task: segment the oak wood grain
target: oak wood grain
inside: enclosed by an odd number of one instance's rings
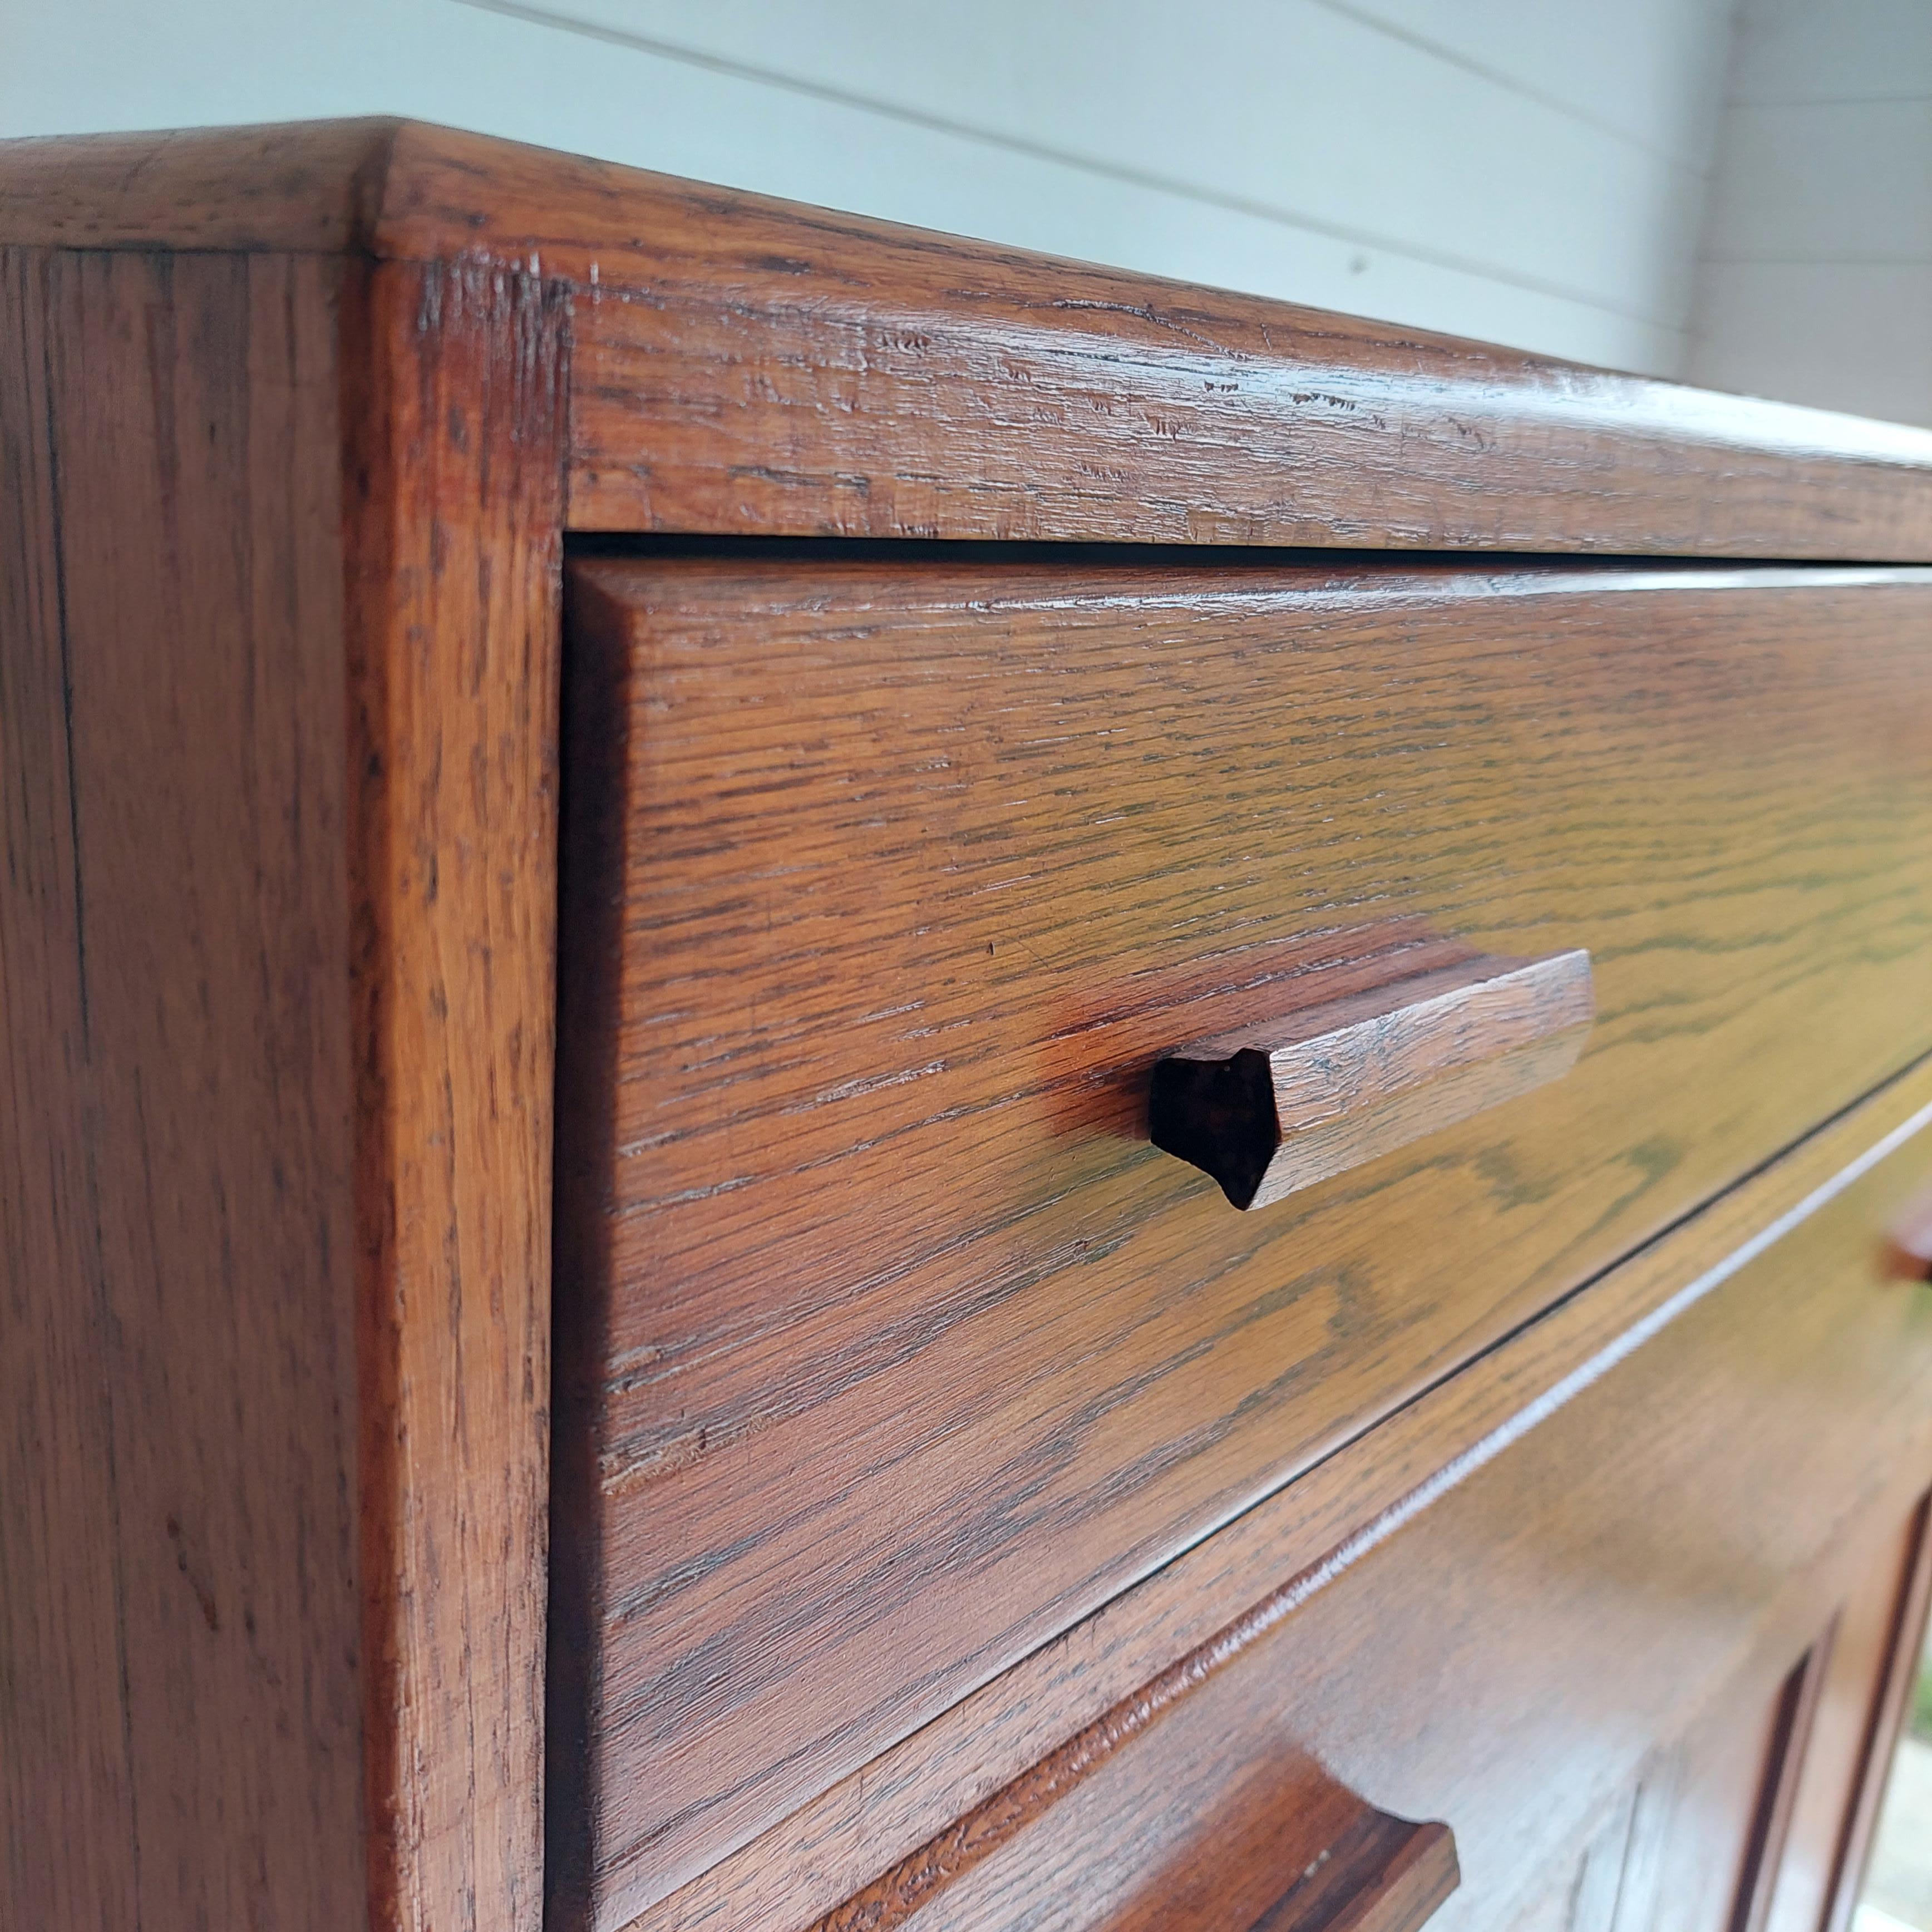
[[[1864,1839],[1884,1785],[1894,1729],[1916,1663],[1920,1622],[1912,1614],[1925,1554],[1926,1504],[1922,1498],[1906,1517],[1868,1574],[1856,1579],[1822,1638],[1816,1701],[1802,1759],[1796,1768],[1789,1818],[1774,1869],[1768,1871],[1760,1924],[1768,1932],[1814,1932],[1850,1917],[1864,1862]]]
[[[1400,1814],[1452,1820],[1463,1882],[1432,1922],[1443,1928],[1509,1926],[1545,1894],[1660,1742],[1682,1736],[1715,1692],[1746,1712],[1787,1672],[1786,1624],[1816,1616],[1815,1595],[1898,1547],[1898,1478],[1922,1483],[1932,1464],[1932,1431],[1919,1398],[1932,1358],[1924,1313],[1872,1292],[1868,1232],[1887,1204],[1922,1173],[1928,1109],[1910,1136],[1842,1168],[1830,1197],[1772,1238],[1757,1240],[1672,1320],[1630,1343],[1569,1400],[1534,1404],[1495,1452],[1432,1496],[1358,1558],[1320,1575],[1276,1621],[1209,1664],[1161,1718],[1044,1793],[1023,1826],[946,1883],[914,1889],[931,1848],[873,1889],[878,1898],[898,1882],[914,1905],[868,1918],[877,1932],[1004,1932],[1022,1926],[1106,1927],[1140,1871],[1158,1873],[1166,1843],[1206,1842],[1217,1800],[1238,1814],[1247,1781],[1286,1782],[1303,1759]],[[1825,1652],[1816,1646],[1786,1682],[1763,1785],[1774,1839],[1794,1792]],[[1649,1922],[1702,1932],[1732,1922],[1720,1892],[1715,1916]],[[1751,1902],[1759,1893],[1748,1850],[1738,1879]],[[983,1811],[1015,1805],[1003,1792]]]
[[[1513,1921],[1509,1932],[1732,1932],[1750,1910],[1760,1875],[1754,1857],[1757,1823],[1791,1768],[1793,1702],[1815,1660],[1815,1647],[1768,1688],[1759,1660],[1718,1691],[1688,1732],[1654,1750],[1572,1870],[1559,1862],[1548,1874],[1540,1898]]]
[[[265,125],[20,138],[0,142],[0,242],[62,249],[373,255],[392,152],[403,124],[392,116]]]
[[[0,1042],[8,1420],[0,1430],[1,1915],[26,1922],[503,1928],[540,1912],[542,1686],[557,558],[560,529],[1932,560],[1932,435],[1641,381],[1237,296],[1064,264],[388,121],[0,148]],[[647,1231],[592,1158],[568,1168],[567,1254],[592,1272],[662,1268],[668,1352],[608,1366],[594,1294],[556,1494],[568,1546],[553,1637],[557,1909],[611,1922],[710,1859],[722,1860],[662,1902],[764,1931],[859,1887],[1258,1600],[1264,1630],[1288,1555],[1363,1520],[1500,1402],[1504,1379],[1431,1380],[1924,1045],[1922,592],[1882,574],[1840,578],[1829,650],[1776,619],[1570,627],[1592,669],[1580,746],[1559,715],[1514,715],[1502,814],[1474,847],[1475,885],[1444,890],[1452,859],[1377,880],[1328,848],[1285,939],[1258,886],[1282,876],[1267,821],[1276,774],[1252,796],[1223,772],[1215,838],[1230,872],[1144,978],[1146,907],[1095,938],[1120,942],[1106,980],[1043,914],[1060,880],[985,868],[1045,830],[1040,851],[1112,891],[1060,781],[1113,782],[1126,745],[1060,769],[1046,747],[1077,710],[1077,633],[986,712],[970,676],[952,704],[980,763],[933,767],[890,854],[854,766],[844,818],[820,818],[1001,956],[991,1006],[1078,993],[1004,1084],[944,1030],[884,1085],[785,1087],[791,962],[763,958],[774,1112],[738,1112],[734,1048],[678,1094],[720,1082],[716,1139],[626,1157],[688,1162],[712,1197]],[[1316,970],[1450,964],[1461,940],[1544,949],[1620,921],[1616,1032],[1580,1075],[1588,1120],[1514,1101],[1514,1133],[1448,1148],[1294,1220],[1326,1268],[1279,1286],[1280,1249],[1216,1247],[1122,1127],[1180,1010],[1226,1022]],[[758,1521],[772,1468],[830,1416],[874,1488],[818,1493],[887,1536],[823,1564],[824,1601],[924,1606],[922,1580],[958,1573],[986,1642],[944,1613],[922,1634],[846,1628],[882,1664],[879,1699],[854,1710],[838,1670],[801,1676],[803,1744],[725,1825],[688,1810],[620,1883],[600,1862],[612,1767],[579,1747],[611,1684],[600,1578],[648,1576],[620,1613],[638,1636],[712,1586],[699,1570],[650,1571],[712,1502]],[[1326,714],[1344,742],[1374,749],[1399,808],[1491,796],[1481,702],[1510,647],[1430,658],[1429,623],[1390,616],[1379,645],[1388,718]],[[770,937],[837,910],[851,934],[855,999],[934,961],[863,902],[800,895],[782,864],[754,882]],[[840,1130],[795,1214],[748,1232],[757,1166],[801,1121],[878,1118],[871,1146]],[[610,1040],[636,990],[594,896],[566,1004],[585,1038]],[[579,702],[584,776],[658,757],[661,718]],[[1105,695],[1148,730],[1202,694],[1144,652]],[[963,1186],[909,1138],[930,1079],[964,1095]],[[638,1069],[580,1064],[566,1088],[593,1146],[636,1098]],[[840,1277],[854,1181],[915,1209],[880,1222],[877,1279]],[[778,640],[865,659],[874,609],[785,617]],[[1593,894],[1540,884],[1540,837],[1616,861]],[[1682,1111],[1652,1121],[1643,1078],[1593,1070],[1677,1054]],[[1412,621],[1443,736],[1402,736]],[[1306,1385],[1330,1390],[1285,1432],[1217,1408],[1220,1383],[1299,1417]],[[1649,732],[1678,759],[1656,800],[1614,754]],[[728,1702],[748,1649],[668,1651]],[[720,743],[756,748],[772,694],[748,676]],[[1489,1274],[1451,1282],[1420,1272],[1453,1222]],[[1246,1511],[1072,1633],[1049,1636],[1230,1512]],[[808,1636],[820,1583],[804,1524],[792,1547]],[[1372,1468],[1349,1435],[1391,1402],[1424,1392],[1378,1433]],[[1757,600],[1826,588],[1742,576],[1712,586]],[[1262,1493],[1312,1458],[1291,1524]],[[775,815],[812,770],[753,777]],[[1505,611],[1532,572],[1466,581]],[[944,1390],[910,1438],[904,1378]],[[833,1028],[907,1022],[883,1006],[838,1007]],[[1606,758],[1590,800],[1556,760]],[[862,706],[830,713],[829,737],[869,728]],[[672,960],[686,939],[668,917],[652,940]],[[933,826],[972,830],[978,849],[944,848]],[[976,1219],[988,1197],[1014,1210],[1003,1228]]]
[[[604,560],[577,566],[566,988],[562,1430],[580,1459],[556,1500],[568,1562],[555,1588],[598,1660],[574,1730],[592,1746],[583,1803],[607,1924],[761,1828],[1664,1226],[1932,1042],[1922,998],[1932,890],[1922,716],[1928,589],[1912,577],[1215,574]],[[1565,1080],[1250,1218],[1137,1138],[1146,1069],[1171,1048],[1480,951],[1546,952],[1583,944],[1597,957],[1603,1017]]]
[[[8,1744],[0,1786],[6,1895],[16,1915],[87,1928],[130,1923],[136,1909],[133,1797],[124,1751],[112,1477],[102,1445],[110,1421],[99,1239],[89,1208],[80,899],[62,645],[58,518],[50,438],[47,260],[39,251],[5,250],[0,260],[0,769],[8,776],[0,832],[6,887],[0,896],[0,1248],[6,1326],[0,1354],[0,1481],[14,1505],[0,1515],[0,1656],[40,1661],[40,1670],[0,1676],[0,1718]]]
[[[1632,1346],[1686,1312],[1748,1262],[1773,1231],[1807,1220],[1827,1204],[1834,1178],[1922,1128],[1932,1104],[1932,1069],[1923,1066],[1730,1192],[1679,1228],[1414,1400],[814,1798],[635,1918],[636,1932],[790,1932],[884,1875],[903,1888],[911,1875],[892,1868],[950,1842],[963,1816],[1001,1814],[1022,1826],[1058,1786],[1034,1779],[1034,1767],[1073,1762],[1082,1770],[1132,1738],[1138,1729],[1400,1532],[1420,1510],[1484,1466],[1540,1417],[1592,1387]],[[1786,1671],[1843,1599],[1842,1580],[1875,1561],[1916,1494],[1917,1448],[1873,1425],[1832,1502],[1828,1478],[1815,1471],[1828,1512],[1817,1528],[1829,1552],[1782,1581],[1783,1600],[1761,1612],[1743,1686],[1727,1682],[1726,1697],[1768,1706]],[[1658,1738],[1642,1738],[1619,1730],[1627,1795]],[[1888,1178],[1874,1222],[1910,1191],[1910,1178]],[[1675,1715],[1686,1724],[1696,1716],[1694,1699]]]
[[[1234,1768],[1179,1707],[1144,1743],[1030,1821],[1023,1865],[1015,1864],[1007,1821],[977,1814],[950,1835],[944,1859],[925,1858],[829,1913],[813,1932],[876,1932],[930,1922],[981,1925],[994,1932],[1018,1922],[1064,1923],[1066,1894],[1078,1893],[1078,1922],[1115,1932],[1411,1932],[1426,1922],[1460,1882],[1453,1834],[1440,1822],[1414,1823],[1376,1810],[1300,1752],[1280,1749]],[[967,1899],[950,1891],[985,1859],[994,1861],[994,1882],[980,1874]],[[1104,1864],[1092,1858],[1095,1833],[1106,1834],[1113,1854]],[[1052,1871],[1062,1861],[1078,1868],[1078,1876]]]
[[[1904,1205],[1885,1232],[1880,1246],[1882,1271],[1890,1279],[1909,1281],[1932,1281],[1932,1190],[1928,1190]]]
[[[1209,1172],[1238,1209],[1259,1208],[1527,1092],[1570,1070],[1594,1011],[1588,953],[1576,950],[1539,961],[1484,958],[1395,980],[1384,987],[1188,1048],[1156,1064],[1149,1081],[1148,1131],[1152,1144]]]
[[[379,248],[424,254],[476,248],[570,277],[581,292],[574,362],[571,523],[584,530],[1454,548],[1594,550],[1632,554],[1909,559],[1932,557],[1932,436],[1583,369],[1452,338],[1001,249],[432,129],[400,133],[377,230]]]
[[[8,1091],[0,1147],[7,1322],[0,1477],[0,1921],[23,1925],[532,1929],[538,1924],[557,657],[566,292],[502,269],[377,269],[316,254],[10,250],[0,358],[5,872],[0,874],[0,998]]]
[[[24,245],[309,249],[418,262],[483,258],[571,282],[581,296],[574,331],[570,521],[584,530],[1600,551],[1615,554],[1932,560],[1932,434],[1584,368],[1438,335],[987,246],[413,123],[376,121],[4,143],[0,148],[0,238]]]
[[[373,1914],[378,1924],[435,1932],[447,1924],[522,1932],[542,1919],[549,1326],[561,496],[568,292],[525,274],[476,264],[380,266],[370,274],[346,452],[354,494],[348,630],[358,1142],[356,1178],[363,1628]]]
[[[0,696],[6,865],[0,890],[0,982],[7,1054],[0,1175],[7,1317],[0,1436],[1,1921],[23,1927],[350,1927],[364,1923],[355,1462],[353,1126],[344,810],[336,265],[280,259],[8,253],[4,272]]]

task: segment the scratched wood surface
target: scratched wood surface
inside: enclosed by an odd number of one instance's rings
[[[867,1932],[932,1922],[1002,1932],[1016,1928],[1103,1928],[1106,1932],[1418,1932],[1456,1887],[1460,1876],[1453,1834],[1442,1822],[1396,1819],[1335,1781],[1312,1759],[1280,1741],[1232,1761],[1212,1727],[1184,1708],[1031,1820],[1023,1840],[988,1845],[988,1865],[948,1896],[944,1882],[916,1892],[876,1888],[830,1916],[814,1932]]]
[[[27,1775],[6,1785],[7,1882],[35,1920],[532,1924],[538,1910],[552,769],[560,528],[1932,560],[1932,435],[1581,370],[1464,342],[1023,256],[396,122],[0,146],[10,1352],[1,1594]],[[808,1672],[794,1757],[755,1791],[633,1842],[647,1890],[673,1882],[1923,1042],[1916,971],[1924,848],[1917,592],[1829,634],[1857,657],[1802,728],[1750,680],[1804,687],[1797,630],[1771,621],[1743,675],[1740,626],[1676,620],[1660,638],[1595,636],[1601,674],[1586,706],[1620,774],[1588,906],[1552,884],[1528,820],[1529,885],[1477,866],[1460,898],[1426,866],[1378,885],[1252,849],[1156,968],[1132,912],[1107,968],[1150,997],[1117,1012],[1097,950],[1003,962],[968,1031],[1077,989],[1016,1078],[934,1047],[896,1085],[814,1088],[800,1132],[875,1108],[886,1138],[844,1132],[826,1174],[858,1172],[898,1244],[904,1278],[836,1274],[841,1216],[770,1234],[769,1280],[804,1286],[797,1382],[766,1308],[716,1310],[754,1246],[728,1189],[717,1250],[689,1273],[700,1215],[667,1221],[670,1310],[695,1281],[694,1324],[564,1446],[571,1543],[554,1670],[565,1902],[604,1882],[586,1847],[610,1766],[576,1754],[608,1660],[598,1592],[638,1573],[644,1507],[858,1418],[854,1442],[904,1522],[903,1550],[863,1544],[788,1632],[809,1632],[874,1556],[880,1601],[922,1604],[932,1577],[1006,1562],[972,1614],[985,1628],[839,1634],[883,1659],[878,1710],[847,1709],[838,1673]],[[1152,1017],[1250,994],[1319,963],[1461,956],[1436,928],[1534,949],[1603,915],[1627,934],[1618,1066],[1678,1053],[1704,1084],[1640,1134],[1646,1078],[1582,1069],[1588,1126],[1575,1184],[1546,1184],[1571,1115],[1532,1110],[1249,1250],[1117,1130],[1124,1090],[1084,1053],[1151,1042]],[[1388,712],[1328,715],[1412,802],[1487,782],[1441,658],[1425,680],[1448,742],[1411,741]],[[904,1102],[940,1078],[972,1090],[944,1161],[904,1175]],[[632,1268],[649,1243],[580,1172],[580,1260]],[[988,944],[1039,938],[1049,887],[977,874]],[[720,1364],[719,1408],[640,1434],[636,1415],[698,1371],[688,1340]],[[1681,825],[1610,753],[1643,728],[1673,746]],[[1045,792],[974,826],[970,872],[1004,841],[1060,826]],[[1445,1208],[1488,1274],[1416,1288]],[[1551,798],[1540,722],[1512,712],[1516,801]],[[730,1704],[743,1626],[672,1665]],[[1676,737],[1634,668],[1664,662],[1696,698]],[[572,1010],[591,1039],[622,988],[586,969]],[[1327,939],[1268,954],[1283,907],[1321,911]],[[868,1844],[935,1803],[936,1780],[872,1810]],[[587,1064],[569,1090],[615,1122],[620,1072]],[[623,1606],[641,1630],[724,1569]],[[1340,1238],[1283,1291],[1274,1245]],[[909,1444],[897,1404],[958,1369]],[[1218,827],[1266,816],[1222,767]],[[1191,702],[1162,673],[1108,701]],[[926,889],[910,818],[893,892]],[[1342,1362],[1332,1401],[1306,1418],[1298,1391]],[[1365,854],[1420,850],[1361,817]],[[1091,1687],[1055,1680],[1048,1731]],[[1649,877],[1671,883],[1660,925],[1642,923]]]
[[[7,1326],[0,1375],[0,1920],[20,1927],[358,1926],[364,1912],[356,1507],[352,1067],[347,1003],[339,464],[334,416],[339,266],[284,259],[7,253],[0,359],[0,1218]]]
[[[1930,1046],[1927,652],[1932,583],[1903,575],[1174,574],[606,560],[574,566],[564,954],[557,1613],[584,1666],[552,1708],[578,1842],[551,1850],[612,1924],[912,1728]],[[1451,956],[1461,943],[1500,953],[1592,952],[1600,1016],[1580,1063],[1556,1084],[1253,1216],[1138,1138],[1144,1072],[1163,1053]]]
[[[7,1324],[0,1368],[0,1920],[10,1926],[534,1930],[542,1918],[541,1794],[556,698],[565,293],[504,269],[376,268],[316,254],[8,250],[0,324],[0,1229]]]
[[[1061,1782],[1067,1786],[1306,1601],[1311,1590],[1381,1547],[1442,1484],[1445,1469],[1468,1474],[1566,1390],[1571,1398],[1700,1293],[1712,1292],[1767,1235],[1814,1210],[1846,1168],[1910,1136],[1932,1100],[1932,1069],[1925,1062],[1723,1195],[1676,1230],[1540,1317],[1083,1620],[638,1916],[634,1932],[791,1932],[890,1874],[897,1888],[945,1882],[960,1850],[990,1851],[1005,1833],[986,1828],[996,1816],[1022,1827]],[[1804,1652],[1882,1545],[1853,1535],[1862,1546],[1824,1562],[1766,1616],[1734,1711],[1757,1697],[1767,1711],[1790,1660]],[[1846,1475],[1846,1509],[1889,1526],[1909,1514],[1921,1478],[1911,1450],[1875,1428]],[[1552,1879],[1566,1899],[1574,1869]]]
[[[1818,1691],[1778,1856],[1768,1870],[1758,1924],[1763,1932],[1827,1932],[1847,1922],[1856,1905],[1870,1834],[1890,1766],[1892,1750],[1916,1671],[1923,1623],[1924,1584],[1932,1555],[1926,1536],[1927,1510],[1922,1501],[1866,1575],[1856,1579],[1821,1637]]]
[[[542,1750],[548,1543],[548,1425],[562,466],[568,292],[524,274],[475,264],[379,266],[350,324],[354,384],[344,463],[353,482],[346,642],[351,788],[346,838],[355,935],[341,989],[352,998],[356,1052],[358,1460],[365,1763],[371,1918],[403,1932],[533,1932],[542,1919]]]
[[[1924,1289],[1884,1284],[1874,1268],[1874,1237],[1884,1210],[1932,1160],[1922,1113],[1917,1132],[1870,1166],[1865,1148],[1838,1171],[1836,1194],[1769,1244],[1756,1244],[1682,1312],[1376,1544],[1243,1642],[1238,1628],[1210,1643],[1190,1683],[1144,1723],[1128,1718],[1070,1772],[1050,1759],[821,1922],[815,1932],[1073,1932],[1140,1924],[1161,1894],[1187,1900],[1271,1783],[1292,1785],[1305,1757],[1385,1811],[1451,1826],[1462,1881],[1429,1921],[1440,1932],[1541,1922],[1579,1932],[1726,1932],[1762,1921],[1808,1768],[1829,1784],[1841,1767],[1818,1730],[1819,1690],[1829,1674],[1829,1626],[1857,1620],[1868,1588],[1887,1624],[1932,1452],[1922,1392],[1932,1370],[1932,1312]],[[1621,1800],[1628,1806],[1619,1877],[1633,1910],[1578,1922],[1577,1864]],[[1668,1268],[1688,1228],[1639,1265]]]
[[[1411,329],[1035,256],[412,123],[376,121],[10,142],[0,148],[0,238],[56,246],[319,249],[395,260],[487,260],[569,282],[580,296],[574,332],[569,520],[584,530],[1599,551],[1622,554],[1932,560],[1932,433],[1594,370]]]

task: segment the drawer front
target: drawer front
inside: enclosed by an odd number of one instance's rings
[[[1886,1158],[1840,1169],[1838,1192],[1768,1247],[1712,1268],[1696,1224],[1579,1299],[1617,1298],[1627,1273],[1678,1282],[1690,1306],[1144,1724],[1057,1787],[1023,1778],[969,1827],[862,1894],[854,1906],[897,1900],[904,1932],[1232,1932],[1334,1922],[1298,1906],[1348,1827],[1306,1816],[1307,1766],[1385,1813],[1451,1832],[1460,1883],[1429,1913],[1430,1932],[1726,1932],[1803,1879],[1807,1829],[1832,1842],[1854,1799],[1859,1756],[1893,1642],[1905,1645],[1924,1515],[1913,1503],[1932,1479],[1932,1290],[1882,1278],[1879,1234],[1894,1210],[1932,1171],[1932,1133],[1923,1127]],[[1856,1678],[1846,1739],[1804,1678]],[[1534,1353],[1535,1329],[1504,1352]]]
[[[1924,573],[1204,570],[607,557],[574,566],[566,709],[554,1590],[555,1868],[605,1924],[676,1883],[1614,1260],[1932,1042],[1932,580]],[[1161,1055],[1449,961],[1468,947],[1511,956],[1592,953],[1599,1015],[1578,1064],[1560,1079],[1248,1214],[1144,1136],[1148,1072]]]

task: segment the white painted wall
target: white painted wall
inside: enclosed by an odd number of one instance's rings
[[[315,0],[300,8],[269,0],[0,0],[0,134],[186,125],[373,112],[399,112],[925,226],[1664,374],[1684,368],[1693,272],[1726,53],[1730,0]]]
[[[1697,291],[1695,346],[1688,373],[1708,385],[1932,425],[1932,0],[1745,0],[1740,17]]]

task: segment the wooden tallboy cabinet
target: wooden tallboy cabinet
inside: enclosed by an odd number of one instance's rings
[[[8,144],[0,182],[0,1924],[384,1932],[1406,1930],[1839,1932],[1850,1911],[1932,1580],[1932,434],[1583,369],[1415,332],[995,250],[412,124],[362,123]]]

